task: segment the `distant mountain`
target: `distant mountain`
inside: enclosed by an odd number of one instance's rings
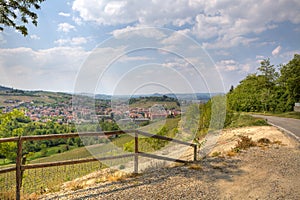
[[[11,88],[3,86],[0,85],[0,91],[12,91],[14,89],[12,88]]]
[[[113,97],[117,99],[128,99],[132,98],[149,97],[161,97],[165,96],[170,97],[175,99],[186,100],[201,100],[208,101],[211,97],[224,94],[225,93],[174,93],[162,94],[158,93],[155,93],[151,94],[147,94],[129,95],[114,95]],[[112,95],[98,94],[96,94],[95,97],[97,99],[109,100],[112,99]]]

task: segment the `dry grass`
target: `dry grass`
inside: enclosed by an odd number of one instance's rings
[[[197,171],[203,170],[202,166],[199,164],[193,163],[189,165],[188,164],[188,168],[194,170],[199,170]]]
[[[247,136],[240,136],[240,140],[238,140],[238,142],[230,151],[226,152],[226,155],[230,157],[237,155],[237,153],[241,152],[241,150],[247,150],[248,148],[257,146],[264,150],[268,149],[269,145],[275,144],[284,146],[283,145],[282,142],[278,140],[271,142],[270,139],[264,137],[257,140],[256,142],[252,140],[253,139]],[[219,156],[218,152],[215,152],[211,155],[214,156]]]
[[[232,157],[236,155],[237,153],[231,150],[232,151],[228,151],[226,154],[227,156]]]
[[[61,187],[65,190],[73,190],[73,191],[86,188],[98,183],[109,182],[115,182],[125,180],[128,178],[133,177],[133,175],[129,173],[126,173],[122,171],[113,170],[109,169],[106,169],[81,178],[76,179],[72,181],[67,182]]]
[[[32,200],[36,200],[39,199],[39,195],[35,193],[33,193],[29,195],[24,195],[23,198],[20,199]]]
[[[12,190],[5,191],[0,193],[0,199],[9,199],[7,200],[11,199],[15,199],[15,194],[16,196],[15,190],[11,189]]]
[[[282,142],[283,141],[276,140],[271,143],[274,144],[285,146],[284,145]]]
[[[240,139],[235,147],[237,149],[241,150],[245,150],[251,147],[257,146],[256,145],[256,143],[252,140],[253,139],[247,136],[240,136]]]
[[[211,157],[217,157],[221,155],[221,152],[220,151],[216,151],[212,153]]]

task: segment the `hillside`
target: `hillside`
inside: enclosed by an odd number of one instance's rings
[[[13,106],[21,104],[19,103],[28,102],[33,102],[37,104],[50,104],[64,102],[69,102],[73,96],[70,94],[58,92],[40,91],[28,91],[16,89],[0,86],[0,107]]]
[[[0,85],[0,92],[3,91],[11,91],[13,89],[8,87],[2,86]]]
[[[215,150],[219,151],[220,148],[226,151],[237,144],[238,138],[236,134],[253,137],[256,142],[258,138],[269,137],[271,142],[278,141],[273,144],[266,144],[245,150],[233,156],[227,154],[216,156],[212,156],[188,165],[175,165],[163,167],[164,163],[151,165],[139,176],[132,176],[110,170],[96,172],[80,179],[68,182],[62,185],[62,191],[55,193],[42,196],[41,199],[152,199],[261,199],[300,199],[300,194],[299,189],[300,185],[298,178],[300,175],[300,156],[299,144],[287,137],[275,128],[267,126],[253,127],[239,128],[225,131],[219,139]],[[227,143],[227,148],[223,148]]]

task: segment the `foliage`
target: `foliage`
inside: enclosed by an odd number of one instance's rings
[[[0,0],[0,24],[4,26],[16,28],[15,29],[20,32],[25,36],[29,34],[25,25],[29,23],[29,19],[33,25],[37,26],[37,21],[38,17],[36,13],[32,11],[32,8],[37,9],[35,10],[40,9],[40,4],[45,0],[21,0],[23,1],[17,0]],[[0,31],[3,31],[4,29],[1,25],[0,27]]]
[[[231,122],[225,127],[234,128],[249,126],[266,126],[269,124],[263,119],[261,119],[253,117],[251,115],[240,113],[234,113],[231,118]]]
[[[205,104],[200,105],[200,118],[198,128],[197,137],[201,137],[208,133],[210,131],[216,131],[221,129],[225,126],[226,127],[231,121],[232,113],[228,108],[226,104],[226,96],[222,95],[218,95],[220,96],[215,96],[213,97]]]
[[[161,149],[163,147],[167,144],[168,144],[168,141],[159,139],[151,138],[139,137],[138,141],[139,143],[139,151],[145,152],[149,152]],[[172,138],[174,138],[178,132],[178,129],[177,129],[180,118],[169,118],[168,120],[167,118],[165,125],[155,134],[157,135],[164,136]],[[134,141],[132,137],[132,140],[124,144],[123,147],[124,151],[131,152],[135,151],[134,150]]]
[[[230,92],[227,95],[228,106],[230,110],[236,111],[253,112],[281,112],[292,111],[294,103],[300,101],[300,55],[296,54],[292,60],[288,64],[280,66],[280,71],[277,70],[277,68],[270,64],[270,60],[266,59],[261,62],[261,66],[257,69],[259,73],[250,74],[244,79],[240,83],[235,89],[231,88]]]
[[[279,82],[284,91],[283,95],[286,96],[287,100],[286,106],[289,108],[296,102],[300,102],[300,55],[296,54],[292,60],[287,64],[282,66],[280,70],[281,74],[280,79],[279,77]]]
[[[200,106],[202,105],[196,104],[192,104],[190,105],[189,105],[186,111],[184,116],[185,116],[184,124],[183,126],[184,130],[190,132],[190,133],[194,133],[198,131],[199,122],[200,116]]]
[[[24,121],[28,121],[24,115],[24,113],[18,110],[13,110],[12,112],[3,114],[0,113],[0,138],[8,137],[19,136],[23,135],[24,129]],[[15,142],[9,142],[7,143],[0,143],[0,157],[2,157],[7,158],[11,160],[15,160],[16,156],[16,152],[17,146]]]
[[[150,96],[135,98],[130,98],[129,103],[130,105],[140,101],[144,101],[149,102],[149,101],[158,102],[176,102],[179,107],[179,103],[177,99],[172,97],[169,97],[165,95],[162,96]]]
[[[67,125],[61,124],[51,121],[46,123],[36,122],[31,122],[30,119],[21,111],[16,109],[11,112],[7,113],[0,113],[0,138],[8,137],[12,137],[28,135],[36,135],[55,134],[64,133],[75,132],[75,127]],[[31,156],[35,158],[52,155],[59,152],[63,152],[69,149],[73,146],[82,146],[81,140],[77,138],[73,139],[59,139],[47,140],[32,142],[24,142],[23,147],[23,153],[33,155]],[[16,155],[17,146],[15,142],[11,142],[7,143],[0,143],[0,158],[5,158],[13,162],[15,161]],[[50,148],[52,147],[58,147],[56,148]]]

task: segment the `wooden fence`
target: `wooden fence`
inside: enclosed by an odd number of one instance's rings
[[[134,173],[138,173],[138,158],[139,156],[174,162],[186,163],[189,161],[177,159],[151,154],[139,151],[138,139],[139,135],[168,141],[193,147],[194,149],[194,161],[198,160],[197,159],[197,145],[195,144],[182,141],[163,136],[151,134],[149,133],[137,130],[119,130],[121,131],[91,132],[79,133],[59,134],[43,135],[25,136],[6,138],[0,138],[0,143],[13,142],[17,142],[17,152],[16,163],[14,167],[4,168],[6,169],[0,169],[0,174],[7,173],[12,171],[16,171],[16,199],[18,200],[21,198],[22,174],[25,170],[32,169],[49,167],[56,166],[69,165],[89,162],[109,160],[124,158],[129,157],[134,157]],[[22,146],[24,141],[29,141],[46,140],[62,138],[68,138],[83,137],[92,136],[105,137],[109,136],[125,134],[126,133],[130,133],[134,134],[135,147],[134,148],[134,153],[125,154],[116,156],[98,157],[82,159],[52,162],[33,164],[25,164],[22,160],[23,151],[22,150]]]

